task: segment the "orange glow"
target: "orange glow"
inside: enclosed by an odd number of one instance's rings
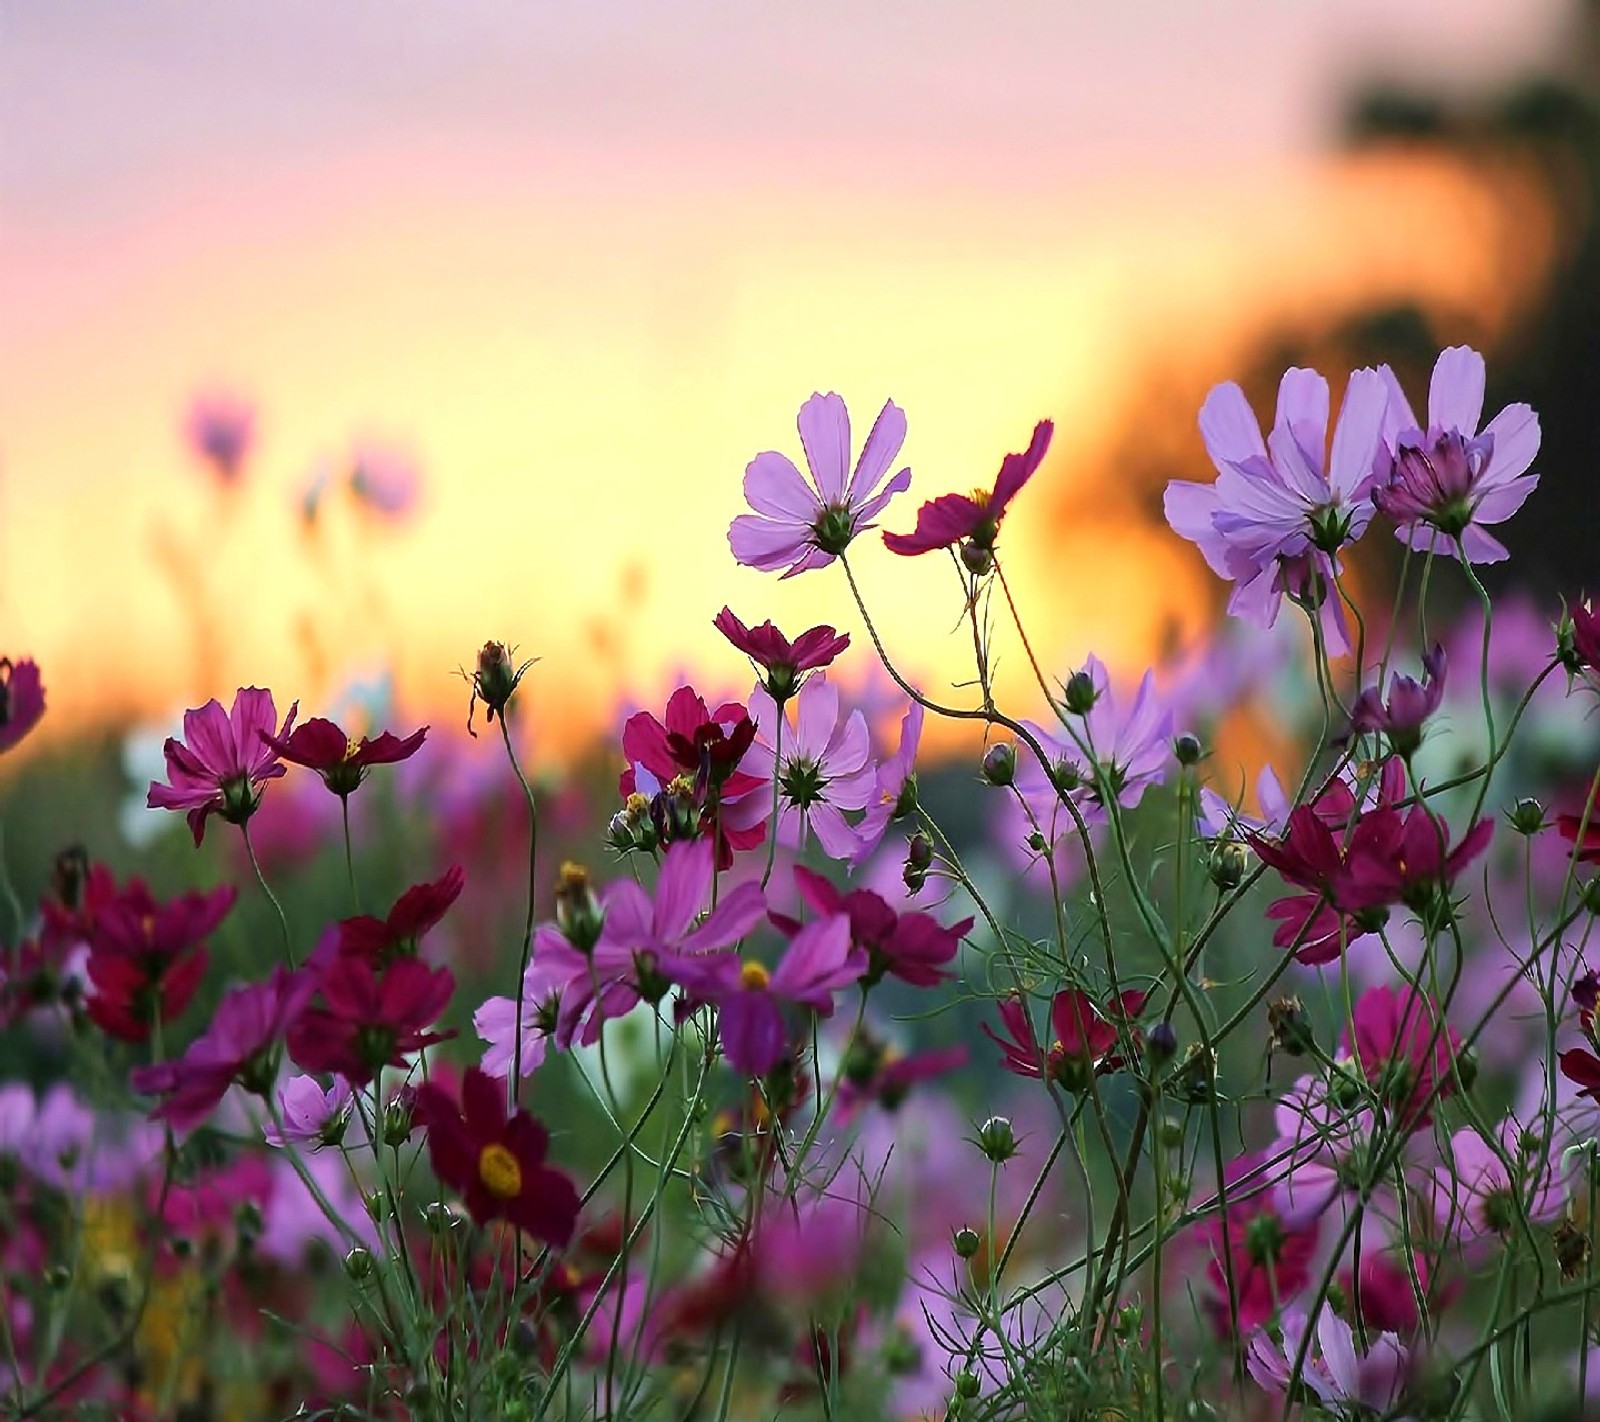
[[[302,181],[251,212],[170,212],[160,223],[95,252],[10,246],[29,293],[0,331],[0,595],[10,652],[41,660],[56,734],[108,716],[156,715],[252,681],[318,710],[347,668],[392,661],[403,702],[432,717],[464,716],[466,688],[451,675],[491,635],[544,659],[527,683],[546,744],[568,747],[629,691],[647,695],[685,664],[712,685],[739,686],[746,667],[709,626],[725,600],[747,620],[830,621],[867,643],[835,569],[783,583],[734,566],[724,541],[747,459],[765,447],[799,454],[793,413],[814,389],[839,389],[863,432],[886,396],[908,410],[914,489],[886,512],[890,527],[909,528],[918,499],[986,482],[1042,415],[1057,419],[1057,439],[1037,482],[1108,491],[1106,514],[1066,531],[1029,523],[1030,488],[1013,508],[1001,549],[1045,671],[1063,671],[1092,648],[1124,672],[1146,664],[1166,633],[1194,634],[1212,604],[1202,565],[1177,540],[1132,523],[1106,451],[1138,413],[1152,360],[1222,376],[1264,325],[1374,297],[1404,297],[1488,331],[1503,324],[1542,258],[1538,205],[1520,177],[1391,156],[1240,177],[1234,186],[1081,195],[1008,215],[989,202],[822,192],[739,193],[737,206],[661,190],[645,210],[573,181],[535,192],[511,170],[442,175],[414,156]],[[895,560],[872,540],[857,560],[869,604],[906,670],[934,695],[971,704],[971,635],[944,559]],[[297,526],[296,491],[365,432],[399,443],[418,457],[428,486],[421,518],[399,531],[335,523],[309,540]],[[187,394],[218,377],[260,402],[262,438],[248,487],[224,499],[191,467],[175,433]],[[1000,634],[999,694],[1025,704],[1031,674],[1015,640]],[[1178,478],[1209,476],[1197,434]],[[188,595],[163,570],[201,569]],[[184,597],[207,603],[199,626]]]

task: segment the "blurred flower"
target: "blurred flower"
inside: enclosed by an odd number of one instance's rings
[[[439,1180],[462,1195],[473,1219],[480,1225],[501,1218],[547,1244],[563,1248],[572,1238],[580,1207],[578,1192],[566,1174],[544,1164],[549,1138],[547,1130],[524,1109],[508,1115],[504,1085],[475,1068],[468,1069],[463,1080],[459,1106],[441,1087],[427,1082],[415,1090],[415,1112],[427,1129],[430,1159]]]
[[[256,413],[252,405],[238,396],[225,391],[218,390],[200,393],[191,402],[185,418],[184,433],[191,450],[208,465],[223,486],[235,484],[241,477],[255,438]]]
[[[845,402],[836,394],[815,394],[802,406],[797,422],[811,477],[809,485],[789,457],[771,450],[757,455],[745,471],[744,493],[754,513],[737,516],[728,530],[729,544],[737,563],[771,572],[786,566],[785,577],[830,564],[891,500],[910,486],[911,472],[905,467],[878,491],[906,436],[905,414],[891,401],[884,404],[851,475],[849,467],[850,425]]]
[[[398,958],[379,976],[365,958],[342,956],[327,966],[316,985],[321,1001],[305,1009],[288,1029],[288,1047],[291,1057],[304,1071],[340,1074],[357,1088],[368,1083],[383,1065],[405,1066],[407,1055],[457,1034],[427,1030],[445,1010],[454,989],[454,977],[447,968],[431,969],[415,958]]]
[[[781,705],[798,690],[802,675],[807,671],[825,668],[849,646],[849,636],[824,625],[810,628],[791,643],[769,620],[754,628],[748,628],[725,606],[712,623],[735,648],[743,652],[766,673],[761,684],[774,701]]]
[[[143,1094],[168,1098],[152,1112],[152,1118],[167,1121],[176,1133],[183,1136],[205,1121],[235,1081],[265,1097],[276,1074],[276,1048],[284,1033],[294,1025],[316,987],[308,973],[292,972],[279,965],[267,981],[235,988],[222,999],[205,1033],[193,1042],[181,1057],[135,1070],[129,1079],[134,1089]]]
[[[1138,805],[1146,788],[1161,781],[1170,759],[1174,716],[1156,689],[1153,671],[1146,670],[1131,705],[1124,708],[1112,688],[1105,665],[1092,653],[1078,677],[1085,677],[1093,689],[1092,703],[1083,715],[1083,737],[1096,766],[1083,764],[1081,749],[1077,754],[1085,811],[1100,811],[1102,793],[1095,771],[1096,767],[1107,788],[1123,808],[1132,808]]]
[[[1207,450],[1220,475],[1214,484],[1170,481],[1165,494],[1165,516],[1176,532],[1197,545],[1215,574],[1235,584],[1228,613],[1265,628],[1275,623],[1285,593],[1319,612],[1329,652],[1338,655],[1349,647],[1340,598],[1331,591],[1338,571],[1337,550],[1360,538],[1373,513],[1372,491],[1383,452],[1380,438],[1388,395],[1379,372],[1365,368],[1351,375],[1328,454],[1329,389],[1326,380],[1314,370],[1289,369],[1280,384],[1275,425],[1266,443],[1240,386],[1229,382],[1213,388],[1201,410],[1200,426]]]
[[[1535,1226],[1549,1223],[1562,1213],[1565,1200],[1547,1151],[1537,1137],[1530,1138],[1515,1118],[1507,1117],[1493,1146],[1469,1126],[1452,1134],[1446,1161],[1434,1171],[1432,1202],[1434,1220],[1444,1238],[1453,1238],[1465,1249],[1486,1240],[1507,1237],[1522,1217]]]
[[[1462,1042],[1427,996],[1408,986],[1403,993],[1387,984],[1366,990],[1356,1002],[1352,1016],[1353,1035],[1347,1031],[1344,1048],[1352,1052],[1378,1096],[1395,1116],[1397,1128],[1409,1132],[1429,1125],[1434,1105],[1456,1089],[1455,1059]]]
[[[313,1151],[323,1146],[337,1144],[343,1133],[353,1100],[351,1084],[342,1077],[335,1076],[331,1086],[325,1088],[314,1076],[298,1075],[289,1080],[279,1091],[277,1097],[278,1115],[281,1122],[268,1122],[263,1133],[267,1144],[277,1147],[308,1146]]]
[[[339,955],[361,958],[381,968],[398,957],[416,957],[421,937],[438,924],[460,895],[466,879],[461,866],[453,866],[437,880],[412,886],[402,893],[384,919],[363,915],[343,920],[337,925],[337,951]]]
[[[1005,455],[992,491],[976,490],[972,495],[946,494],[924,503],[919,509],[915,529],[908,536],[885,531],[884,542],[890,551],[905,556],[914,556],[965,541],[975,552],[965,555],[970,572],[986,571],[984,555],[992,554],[1000,524],[1010,502],[1037,470],[1049,448],[1054,424],[1046,419],[1037,424],[1027,451]]]
[[[1200,789],[1197,825],[1200,833],[1209,838],[1237,838],[1247,834],[1277,836],[1282,834],[1289,814],[1288,798],[1273,768],[1268,765],[1262,767],[1257,780],[1257,799],[1261,812],[1260,818],[1243,815],[1208,786]]]
[[[163,748],[169,784],[151,783],[147,802],[151,808],[185,810],[196,846],[202,843],[206,819],[215,811],[232,823],[243,824],[256,809],[262,784],[287,772],[268,740],[273,734],[276,715],[272,692],[253,687],[238,690],[230,716],[215,698],[202,707],[184,712],[184,740],[168,738]],[[280,738],[288,736],[299,707],[293,704],[276,734]]]
[[[1264,1153],[1250,1153],[1237,1157],[1224,1168],[1224,1207],[1195,1228],[1210,1257],[1205,1276],[1214,1294],[1203,1301],[1218,1335],[1247,1334],[1267,1322],[1278,1312],[1281,1300],[1292,1298],[1309,1284],[1320,1233],[1320,1217],[1312,1217],[1301,1227],[1292,1227],[1276,1210]]]
[[[985,1022],[981,1030],[1003,1049],[1002,1066],[1015,1075],[1032,1078],[1046,1076],[1073,1091],[1086,1091],[1093,1076],[1119,1069],[1125,1063],[1116,1050],[1121,1036],[1119,1025],[1132,1033],[1131,1022],[1143,1008],[1144,993],[1125,993],[1109,1009],[1109,1018],[1083,990],[1070,989],[1057,993],[1051,1003],[1050,1018],[1052,1037],[1047,1049],[1041,1045],[1035,1033],[1026,1003],[1016,995],[1001,1000],[997,1007],[1007,1037],[998,1036]]]
[[[877,765],[875,772],[875,785],[862,819],[854,828],[858,846],[850,857],[852,868],[858,868],[880,845],[890,824],[911,814],[915,808],[916,796],[915,764],[924,722],[924,709],[914,701],[907,709],[901,724],[899,744],[895,752]]]
[[[419,496],[421,482],[415,463],[395,450],[374,446],[364,446],[356,451],[351,463],[348,485],[351,493],[359,505],[386,519],[399,522],[413,509]]]
[[[1504,561],[1508,551],[1484,527],[1511,518],[1536,486],[1539,476],[1526,473],[1540,445],[1539,419],[1527,404],[1508,405],[1478,434],[1486,378],[1483,357],[1468,346],[1443,350],[1435,363],[1429,390],[1429,426],[1422,430],[1392,370],[1385,366],[1380,373],[1388,389],[1389,402],[1384,429],[1386,446],[1393,456],[1393,476],[1373,491],[1375,505],[1397,523],[1396,534],[1410,549],[1462,557],[1468,564]]]
[[[1257,1383],[1280,1396],[1289,1392],[1297,1364],[1301,1364],[1298,1381],[1326,1406],[1341,1412],[1353,1405],[1361,1415],[1391,1415],[1411,1380],[1411,1353],[1395,1335],[1383,1332],[1367,1338],[1364,1352],[1359,1346],[1351,1326],[1325,1305],[1319,1313],[1316,1332],[1317,1352],[1305,1343],[1309,1325],[1304,1309],[1295,1304],[1285,1310],[1276,1337],[1263,1328],[1251,1337],[1246,1366]]]
[[[8,658],[0,657],[0,752],[11,749],[37,724],[45,709],[45,694],[38,666],[32,659],[23,659],[14,663]]]
[[[429,728],[425,727],[402,739],[385,730],[375,740],[364,736],[358,741],[348,735],[333,722],[314,716],[283,737],[264,734],[264,742],[286,762],[317,771],[328,789],[343,798],[359,786],[371,765],[392,764],[409,758],[421,747]]]

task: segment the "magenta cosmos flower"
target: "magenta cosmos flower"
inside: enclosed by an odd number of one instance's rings
[[[964,552],[964,560],[974,573],[987,570],[998,535],[1000,524],[1010,502],[1038,469],[1050,445],[1054,423],[1046,419],[1037,424],[1026,452],[1006,454],[992,491],[976,490],[972,495],[946,494],[925,503],[919,508],[916,526],[909,536],[886,532],[883,541],[891,551],[904,556],[914,556],[960,543],[970,546],[972,552]]]
[[[849,646],[849,634],[837,634],[832,626],[821,625],[808,629],[792,642],[769,620],[754,628],[748,628],[726,605],[712,623],[735,648],[745,653],[763,673],[761,684],[774,701],[781,705],[797,692],[805,672],[825,668]]]
[[[808,484],[790,458],[773,450],[761,453],[747,467],[744,482],[745,497],[756,513],[737,516],[728,530],[729,543],[736,562],[768,572],[783,568],[785,577],[830,564],[891,500],[910,485],[911,469],[903,468],[879,490],[903,443],[906,430],[905,414],[891,401],[884,404],[851,474],[849,460],[851,444],[849,416],[843,399],[833,393],[813,395],[800,410],[797,422],[811,477]]]
[[[970,917],[947,929],[928,914],[918,911],[898,913],[879,895],[864,888],[842,893],[829,880],[803,866],[794,867],[794,879],[801,898],[812,911],[822,917],[844,914],[849,918],[853,942],[867,954],[866,985],[870,987],[890,974],[916,986],[934,986],[952,975],[942,968],[956,956],[961,940],[971,929],[975,920]],[[800,923],[774,913],[772,919],[790,937],[800,932]]]
[[[230,822],[242,825],[257,808],[263,783],[285,775],[286,768],[267,739],[274,734],[276,711],[271,691],[251,687],[238,690],[230,715],[216,699],[184,714],[184,739],[167,738],[164,747],[168,784],[152,783],[147,796],[148,807],[185,811],[196,846],[202,842],[207,818],[217,812]],[[299,707],[294,703],[276,733],[279,740],[289,735]]]
[[[1265,628],[1275,623],[1285,593],[1319,613],[1330,651],[1340,654],[1349,646],[1340,597],[1333,591],[1337,550],[1359,538],[1373,515],[1372,489],[1388,462],[1381,438],[1389,393],[1379,372],[1365,368],[1352,374],[1328,451],[1329,388],[1317,371],[1290,368],[1281,379],[1275,424],[1266,441],[1240,387],[1230,382],[1213,388],[1200,413],[1201,434],[1219,477],[1212,485],[1177,480],[1168,484],[1164,502],[1168,523],[1183,537],[1196,544],[1215,574],[1236,584],[1228,606],[1230,614]]]
[[[29,658],[13,663],[9,658],[0,658],[0,753],[16,745],[37,724],[43,713],[45,705],[44,689],[37,664]]]
[[[1109,1017],[1080,989],[1068,989],[1055,994],[1050,1011],[1051,1042],[1045,1048],[1035,1034],[1027,1004],[1015,994],[1001,1000],[997,1007],[1007,1037],[1000,1037],[985,1022],[980,1028],[1003,1050],[1001,1065],[1013,1074],[1029,1078],[1047,1077],[1071,1091],[1087,1091],[1092,1077],[1119,1069],[1125,1062],[1118,1049],[1122,1029],[1136,1042],[1139,1034],[1131,1024],[1143,1009],[1145,993],[1125,992],[1108,1007]]]
[[[1389,402],[1385,427],[1386,445],[1394,460],[1391,480],[1373,493],[1377,508],[1396,521],[1398,538],[1413,550],[1459,556],[1470,564],[1504,561],[1508,550],[1484,528],[1512,517],[1538,483],[1538,476],[1527,472],[1539,448],[1541,435],[1536,413],[1525,403],[1508,405],[1479,433],[1485,384],[1483,356],[1467,346],[1444,349],[1435,363],[1430,385],[1427,430],[1422,430],[1393,372],[1383,367]]]
[[[284,761],[317,771],[330,791],[344,798],[359,786],[371,765],[392,764],[408,759],[421,747],[429,729],[425,727],[402,739],[386,731],[374,739],[363,736],[358,742],[330,720],[314,717],[301,724],[285,737],[263,735],[264,742]]]
[[[235,1081],[265,1097],[277,1073],[277,1047],[286,1030],[299,1018],[316,986],[306,972],[292,973],[280,966],[266,982],[233,989],[221,1002],[207,1031],[179,1058],[134,1071],[130,1079],[135,1091],[168,1098],[151,1113],[154,1119],[166,1120],[179,1135],[191,1131],[209,1116]]]

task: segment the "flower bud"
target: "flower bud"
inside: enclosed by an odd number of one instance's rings
[[[1186,1136],[1185,1125],[1179,1117],[1167,1116],[1160,1121],[1158,1128],[1158,1140],[1161,1146],[1168,1150],[1177,1150],[1183,1146]]]
[[[977,1254],[981,1246],[981,1239],[977,1231],[969,1227],[963,1227],[955,1231],[953,1238],[953,1248],[958,1257],[964,1260],[970,1260]]]
[[[488,720],[492,723],[497,713],[502,715],[516,687],[518,678],[510,650],[505,644],[492,640],[486,642],[478,653],[476,667],[472,682],[474,695],[486,704]]]
[[[1029,831],[1026,841],[1027,847],[1036,854],[1042,854],[1046,852],[1048,846],[1048,842],[1044,833],[1036,828]]]
[[[384,1143],[392,1148],[398,1148],[410,1138],[413,1125],[412,1100],[408,1089],[391,1100],[385,1107],[382,1124],[382,1136]]]
[[[1241,845],[1231,840],[1221,840],[1213,846],[1208,863],[1208,874],[1214,886],[1223,891],[1229,891],[1237,887],[1242,881],[1247,863],[1245,852]]]
[[[72,1273],[71,1269],[60,1263],[49,1265],[45,1274],[45,1282],[52,1291],[63,1292],[68,1288],[72,1280]]]
[[[460,1215],[448,1205],[439,1201],[434,1201],[425,1206],[422,1212],[425,1226],[430,1234],[436,1237],[442,1237],[461,1225]]]
[[[1176,1095],[1192,1104],[1208,1104],[1216,1099],[1216,1053],[1205,1049],[1198,1043],[1191,1043],[1180,1070],[1175,1074],[1173,1086]]]
[[[1600,877],[1590,879],[1584,883],[1580,891],[1580,901],[1583,907],[1591,914],[1600,915]]]
[[[1017,1143],[1011,1121],[1007,1117],[995,1116],[989,1118],[980,1126],[977,1143],[986,1157],[995,1164],[1002,1164],[1014,1157],[1017,1151]]]
[[[1008,742],[999,742],[989,747],[982,760],[982,775],[991,786],[1002,787],[1011,785],[1014,781],[1016,765],[1016,754],[1014,746]]]
[[[87,850],[81,845],[72,845],[59,852],[55,858],[51,879],[51,893],[67,909],[76,909],[82,906],[85,889],[88,881],[89,865]]]
[[[976,1373],[969,1369],[964,1369],[955,1376],[955,1389],[957,1396],[967,1400],[977,1397],[980,1391],[981,1383]]]
[[[1469,1092],[1473,1089],[1480,1071],[1480,1058],[1475,1048],[1469,1046],[1464,1048],[1456,1055],[1456,1070],[1462,1091]]]
[[[372,1255],[366,1248],[357,1247],[350,1250],[344,1258],[343,1265],[346,1275],[351,1281],[359,1283],[371,1277],[374,1267]]]
[[[592,952],[603,928],[604,914],[591,888],[587,869],[576,863],[568,861],[561,864],[555,895],[555,914],[558,927],[571,944],[585,954]]]
[[[1507,813],[1508,820],[1513,830],[1521,835],[1531,836],[1540,832],[1544,826],[1545,821],[1544,808],[1538,800],[1531,797],[1524,797],[1516,802]]]
[[[971,541],[962,543],[959,553],[962,562],[969,573],[976,577],[989,573],[993,565],[993,551]]]
[[[906,861],[908,866],[925,871],[931,867],[934,857],[932,844],[926,835],[919,832],[912,837],[908,843]]]
[[[1310,1019],[1301,1000],[1296,997],[1284,997],[1268,1005],[1268,1020],[1272,1048],[1296,1057],[1306,1054],[1315,1046],[1315,1035]]]
[[[1072,675],[1065,684],[1063,701],[1066,709],[1069,713],[1081,716],[1086,715],[1092,709],[1098,698],[1098,694],[1092,675],[1086,670],[1080,670]]]
[[[1146,1040],[1146,1048],[1149,1059],[1156,1063],[1162,1063],[1169,1060],[1176,1054],[1178,1043],[1177,1034],[1171,1023],[1166,1021],[1162,1021],[1155,1024],[1148,1033]]]
[[[1192,767],[1202,758],[1202,747],[1198,738],[1190,733],[1183,733],[1176,737],[1173,744],[1175,756],[1181,766]]]

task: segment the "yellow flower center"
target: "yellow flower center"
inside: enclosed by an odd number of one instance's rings
[[[740,986],[747,990],[764,990],[770,982],[770,975],[765,966],[758,962],[750,961],[742,965],[740,975]]]
[[[344,760],[348,762],[354,759],[361,751],[361,742],[351,737],[347,737],[347,743],[344,755]]]
[[[507,1147],[499,1143],[491,1143],[483,1148],[480,1154],[478,1169],[481,1181],[492,1195],[500,1199],[510,1199],[519,1196],[522,1188],[522,1173],[516,1158]]]

